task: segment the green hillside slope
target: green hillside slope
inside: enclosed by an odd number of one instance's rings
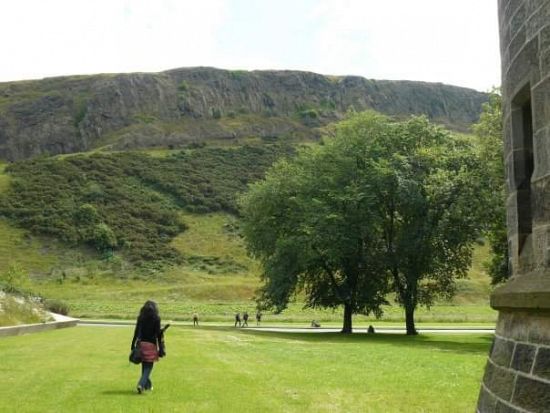
[[[246,188],[246,184],[260,178],[275,158],[289,155],[293,149],[286,146],[256,143],[237,147],[193,147],[183,151],[159,150],[150,153],[140,152],[85,154],[20,161],[0,170],[0,210],[4,216],[0,221],[0,273],[16,263],[29,274],[29,288],[35,293],[51,299],[61,299],[69,304],[72,315],[83,317],[132,318],[142,303],[149,298],[158,301],[166,318],[186,320],[197,311],[203,320],[230,320],[236,311],[254,311],[254,294],[259,285],[260,265],[248,256],[238,232],[238,222],[234,214],[236,194]],[[441,303],[430,311],[418,311],[418,320],[429,322],[490,322],[496,317],[488,305],[489,279],[482,266],[488,255],[487,246],[478,246],[469,279],[458,281],[458,294],[452,303]],[[312,319],[328,322],[340,322],[341,314],[330,311],[304,310],[298,298],[281,316],[267,315],[267,320],[307,323]],[[103,238],[94,238],[94,228],[102,224],[110,229],[117,243],[106,245]],[[402,319],[402,310],[395,305],[385,309],[385,320],[398,321]]]
[[[6,168],[3,180],[11,179],[11,183],[0,199],[0,213],[21,227],[35,234],[52,236],[71,245],[86,245],[94,248],[107,259],[117,252],[136,266],[153,268],[180,263],[186,258],[185,252],[181,253],[170,245],[172,239],[187,228],[178,211],[202,213],[217,211],[236,212],[236,194],[245,190],[248,183],[259,179],[276,158],[291,152],[290,146],[267,145],[224,148],[199,148],[176,152],[164,157],[153,157],[144,153],[128,152],[105,154],[78,155],[61,158],[42,158],[14,163]]]

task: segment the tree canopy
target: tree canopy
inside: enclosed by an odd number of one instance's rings
[[[263,263],[265,281],[260,302],[282,311],[295,293],[304,293],[307,307],[344,307],[344,332],[351,332],[351,313],[379,313],[389,288],[395,291],[398,302],[404,306],[407,318],[407,333],[415,334],[414,311],[418,305],[432,305],[436,297],[453,295],[456,278],[465,276],[471,260],[472,244],[480,230],[480,213],[483,200],[479,197],[480,169],[473,142],[465,138],[458,138],[418,116],[404,122],[396,122],[370,111],[353,115],[337,125],[334,138],[324,140],[324,145],[302,151],[294,159],[279,162],[269,171],[265,180],[253,185],[242,200],[243,228],[249,251]]]
[[[381,228],[384,247],[383,255],[377,259],[383,261],[397,300],[405,309],[407,334],[416,334],[414,312],[418,305],[432,306],[437,298],[450,298],[455,294],[455,278],[465,277],[471,262],[472,244],[479,233],[482,221],[481,212],[486,207],[480,194],[482,169],[479,164],[474,142],[468,139],[454,136],[444,129],[429,123],[425,117],[414,117],[404,122],[392,122],[385,117],[368,114],[359,114],[343,122],[337,129],[336,140],[354,140],[358,146],[357,150],[369,165],[372,179],[369,188],[373,196],[371,208],[376,212],[375,220]]]
[[[264,180],[254,184],[242,200],[243,230],[249,249],[263,264],[264,269],[263,278],[265,282],[260,299],[262,305],[282,311],[294,295],[302,291],[307,307],[344,307],[343,332],[352,332],[352,313],[381,313],[380,306],[385,303],[386,283],[380,261],[374,258],[382,248],[374,212],[370,207],[372,195],[368,189],[369,171],[367,165],[355,152],[353,146],[346,146],[344,142],[334,141],[322,146],[302,150],[295,159],[279,161],[268,173]]]

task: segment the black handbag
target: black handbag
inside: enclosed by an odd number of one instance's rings
[[[135,347],[131,350],[129,357],[129,361],[132,363],[136,364],[140,364],[142,361],[142,357],[141,353],[140,344],[138,340]]]

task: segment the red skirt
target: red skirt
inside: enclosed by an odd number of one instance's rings
[[[141,341],[140,344],[140,350],[142,358],[142,361],[147,362],[154,362],[158,361],[158,353],[157,346],[154,344],[149,342]]]

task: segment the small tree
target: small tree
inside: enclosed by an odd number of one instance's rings
[[[7,269],[1,272],[0,273],[0,288],[4,283],[3,287],[7,292],[14,291],[19,291],[23,289],[27,286],[28,278],[28,274],[25,270],[20,264],[16,263],[10,263]]]
[[[94,247],[95,246],[98,251],[103,252],[111,251],[113,249],[117,246],[117,241],[116,236],[112,230],[109,226],[103,223],[98,223],[100,224],[95,225],[92,232],[90,241]]]

